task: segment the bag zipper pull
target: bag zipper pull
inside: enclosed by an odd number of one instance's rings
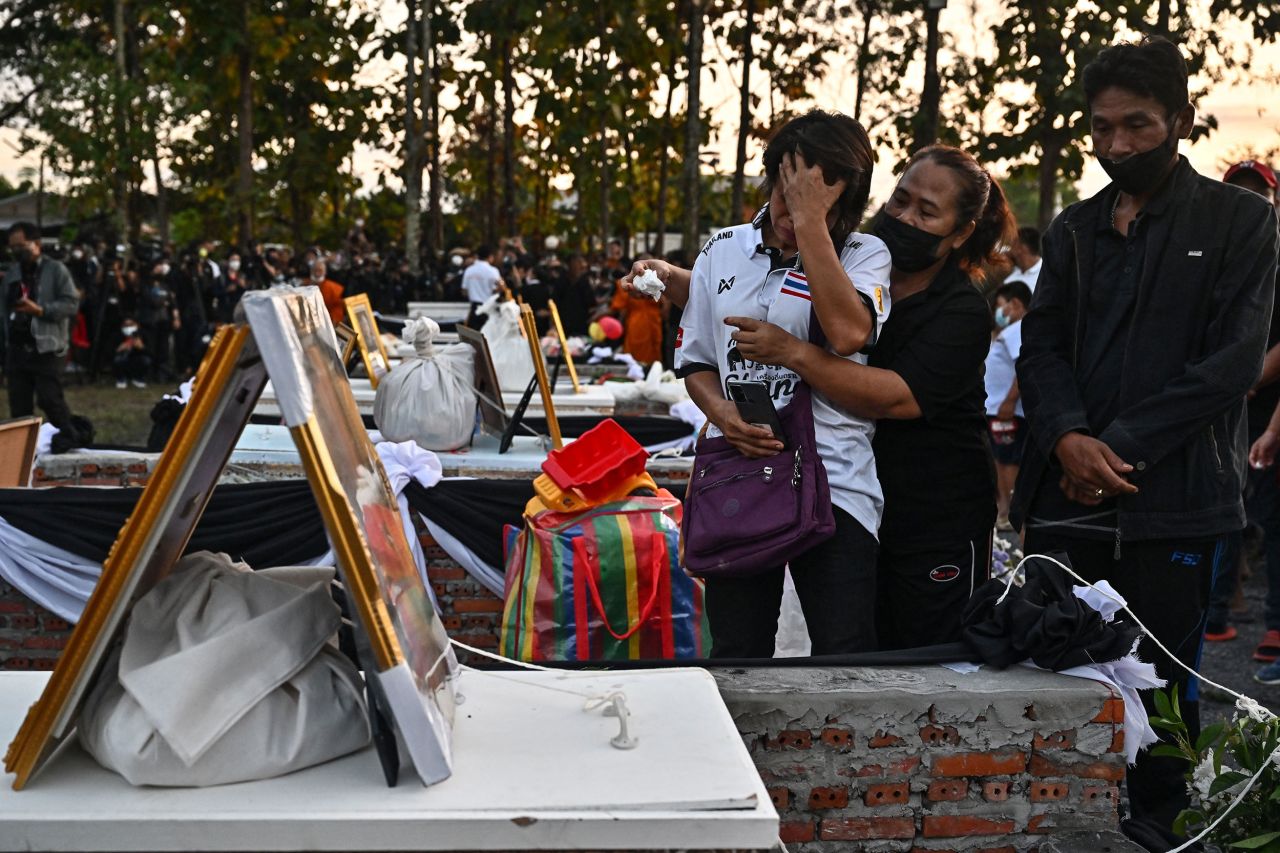
[[[772,481],[773,468],[766,466],[763,470],[763,481],[767,483]]]
[[[1113,555],[1113,560],[1118,561],[1121,559],[1121,531],[1119,525],[1117,524],[1115,535],[1115,545]]]
[[[798,446],[795,452],[793,474],[792,484],[793,488],[799,488],[800,482],[802,477],[801,468],[801,454],[802,448]]]

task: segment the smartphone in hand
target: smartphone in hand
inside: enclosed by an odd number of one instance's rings
[[[758,380],[730,380],[725,383],[730,401],[734,403],[740,416],[746,423],[770,430],[776,438],[786,444],[786,438],[776,409],[766,383]]]

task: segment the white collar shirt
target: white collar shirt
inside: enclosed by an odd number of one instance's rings
[[[762,250],[762,219],[717,232],[703,247],[694,265],[688,303],[682,316],[675,352],[676,371],[681,377],[700,370],[713,370],[719,374],[722,395],[728,379],[765,381],[779,411],[789,402],[800,377],[787,367],[763,365],[743,359],[730,335],[736,330],[722,322],[726,316],[742,316],[765,320],[804,340],[808,340],[812,306],[807,280],[799,257],[792,268],[771,269],[771,257]],[[857,519],[872,535],[876,535],[884,505],[871,446],[875,423],[842,410],[814,390],[813,399],[816,444],[827,471],[833,504]],[[889,276],[891,261],[887,247],[878,237],[854,232],[847,235],[838,255],[847,276],[875,317],[869,350],[890,311]],[[866,351],[846,357],[851,361],[866,365]],[[709,427],[708,435],[718,435],[714,427]]]

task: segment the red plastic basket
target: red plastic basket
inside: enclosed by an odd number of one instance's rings
[[[602,499],[613,493],[624,482],[644,472],[648,454],[641,445],[614,420],[606,419],[559,450],[552,450],[542,465],[542,469],[562,490],[576,489],[588,500]]]

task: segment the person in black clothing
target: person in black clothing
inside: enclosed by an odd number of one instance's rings
[[[572,337],[576,336],[585,337],[597,305],[592,275],[588,271],[586,258],[579,253],[570,257],[566,273],[555,281],[552,286],[552,297],[556,302],[566,336]]]
[[[181,323],[171,286],[172,269],[168,260],[163,258],[151,268],[143,286],[138,313],[138,318],[151,362],[152,377],[157,380],[173,379],[174,375],[170,363],[171,341],[175,331],[180,329]]]
[[[1141,620],[1188,667],[1197,664],[1213,573],[1220,560],[1223,536],[1245,525],[1242,495],[1246,456],[1244,398],[1261,372],[1278,264],[1275,209],[1256,194],[1201,176],[1177,152],[1178,141],[1191,133],[1195,113],[1188,96],[1186,65],[1177,47],[1161,37],[1106,48],[1082,73],[1094,151],[1113,182],[1098,194],[1061,212],[1044,237],[1044,261],[1030,312],[1023,322],[1024,342],[1017,369],[1030,434],[1010,513],[1015,526],[1025,525],[1026,553],[1065,552],[1082,577],[1109,580]],[[1131,830],[1167,830],[1188,800],[1182,760],[1143,754],[1128,775]],[[1199,731],[1196,682],[1146,639],[1138,653],[1175,687],[1193,742]]]
[[[968,153],[945,146],[930,146],[914,155],[871,230],[887,244],[892,258],[889,314],[866,366],[835,357],[768,324],[735,335],[739,350],[750,360],[789,367],[841,409],[877,420],[873,449],[885,503],[877,571],[877,633],[882,651],[959,640],[963,608],[975,587],[988,579],[996,504],[995,469],[986,435],[984,365],[990,342],[990,307],[971,281],[985,265],[996,262],[999,248],[1013,238],[1014,222],[1001,187]],[[665,295],[680,306],[687,301],[688,273],[659,261],[641,261],[623,281],[624,286],[649,267],[668,285]]]
[[[1280,485],[1277,481],[1277,472],[1271,464],[1256,465],[1251,461],[1245,492],[1246,513],[1250,521],[1263,529],[1268,576],[1280,577]],[[1238,531],[1229,534],[1219,573],[1215,578],[1207,619],[1205,640],[1221,642],[1235,639],[1238,633],[1230,623],[1231,603],[1239,589],[1239,568],[1244,559],[1244,532]],[[1265,435],[1280,397],[1280,314],[1273,309],[1263,370],[1246,403],[1248,441],[1251,446]],[[1225,174],[1224,181],[1257,193],[1274,206],[1276,202],[1277,180],[1273,171],[1261,161],[1249,160],[1232,165]],[[1258,660],[1274,659],[1276,646],[1280,638],[1280,624],[1271,613],[1266,613],[1269,631],[1255,655]]]
[[[76,434],[70,410],[65,400],[59,379],[69,346],[70,322],[78,310],[80,297],[66,268],[59,261],[42,256],[39,229],[32,223],[18,222],[9,229],[8,244],[15,261],[0,280],[5,302],[6,375],[10,417],[31,416],[37,403],[51,424],[70,435]]]

